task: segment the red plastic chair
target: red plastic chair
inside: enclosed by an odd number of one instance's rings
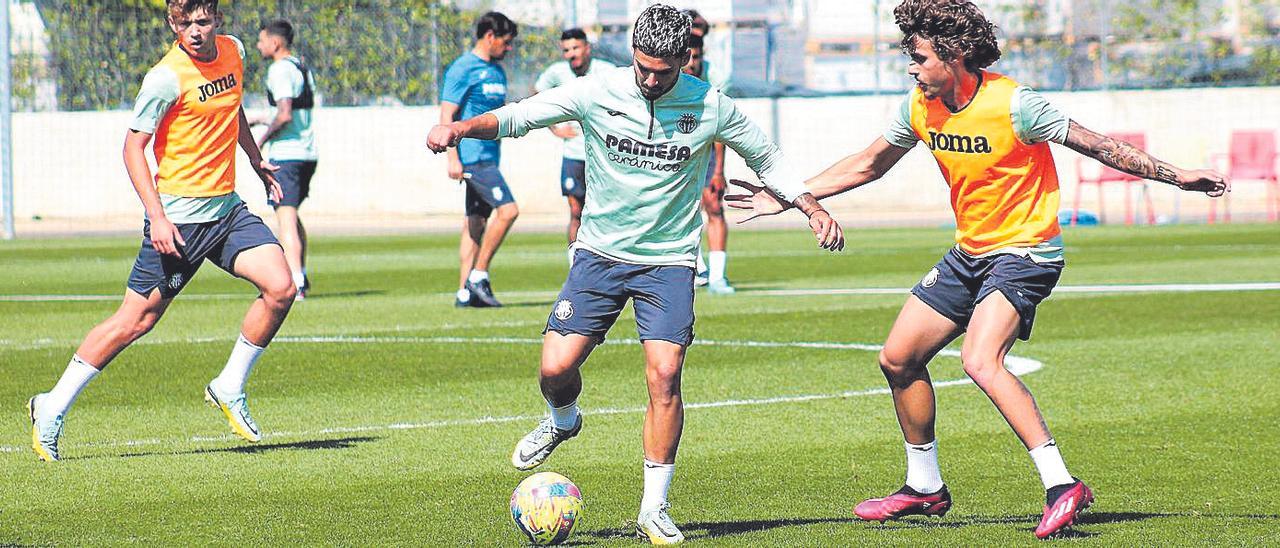
[[[1103,188],[1105,183],[1119,182],[1125,184],[1125,225],[1131,225],[1135,222],[1130,189],[1130,185],[1138,184],[1145,201],[1147,224],[1155,225],[1155,215],[1146,180],[1102,165],[1095,177],[1087,177],[1083,167],[1086,160],[1082,157],[1076,157],[1078,182],[1076,188],[1070,224],[1076,226],[1083,187],[1086,183],[1096,185],[1098,190],[1099,223],[1105,223],[1104,193]],[[1140,149],[1146,150],[1145,133],[1110,133],[1109,137],[1129,143]],[[1096,162],[1090,158],[1089,162]]]
[[[1275,222],[1280,211],[1280,177],[1278,177],[1277,160],[1278,155],[1275,131],[1269,130],[1247,130],[1232,132],[1229,155],[1215,154],[1215,161],[1225,159],[1227,163],[1225,173],[1234,185],[1242,181],[1250,181],[1263,182],[1267,188],[1267,212],[1269,222]],[[1224,222],[1230,222],[1230,193],[1223,196],[1224,206]],[[1211,202],[1208,223],[1216,223],[1217,199]]]

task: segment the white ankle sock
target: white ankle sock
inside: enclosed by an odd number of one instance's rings
[[[211,384],[219,397],[232,398],[244,393],[244,388],[248,377],[252,369],[265,350],[265,347],[259,347],[249,342],[244,336],[240,334],[224,368],[218,377],[213,380]]]
[[[300,271],[294,271],[292,274],[292,278],[294,283],[297,288],[301,289],[305,284],[306,280],[306,276],[304,272]]]
[[[470,273],[468,279],[469,283],[478,283],[481,281],[489,279],[489,275],[487,271],[477,270],[473,269]]]
[[[708,281],[715,281],[725,278],[726,274],[727,258],[727,253],[724,251],[712,251],[708,253]]]
[[[578,414],[580,413],[577,403],[575,401],[567,405],[559,408],[553,407],[548,401],[548,406],[550,410],[551,417],[555,427],[561,430],[571,430],[576,424]]]
[[[904,442],[907,460],[907,470],[906,485],[919,492],[925,494],[935,493],[942,488],[944,484],[940,474],[937,453],[937,442],[935,440],[926,444],[918,445]]]
[[[1050,439],[1045,443],[1030,450],[1029,453],[1038,471],[1045,489],[1064,484],[1074,483],[1074,479],[1069,473],[1054,439]]]
[[[640,507],[640,513],[656,510],[667,501],[667,495],[674,472],[675,465],[659,463],[644,459],[644,485],[642,499]]]
[[[56,384],[42,401],[39,411],[42,417],[49,417],[67,413],[69,409],[79,394],[91,380],[99,374],[100,370],[85,362],[78,356],[73,356],[64,372]]]

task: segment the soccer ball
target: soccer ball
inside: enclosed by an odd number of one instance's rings
[[[566,541],[581,518],[582,498],[578,487],[565,476],[552,472],[541,472],[527,478],[519,484],[511,496],[510,507],[512,518],[517,528],[535,545],[554,545]]]

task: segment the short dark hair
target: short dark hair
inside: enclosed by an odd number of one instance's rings
[[[166,5],[167,9],[170,14],[178,13],[185,14],[189,14],[201,8],[205,8],[210,13],[217,13],[219,0],[166,0]]]
[[[560,41],[571,40],[578,40],[587,41],[587,37],[582,28],[571,28],[563,31],[560,37]]]
[[[695,34],[691,34],[689,38],[689,49],[704,49],[704,41],[703,37]]]
[[[1001,54],[995,32],[996,28],[972,2],[964,0],[904,0],[894,11],[895,21],[903,34],[901,50],[909,56],[915,51],[915,42],[917,38],[929,41],[942,61],[951,61],[963,55],[967,70],[975,72],[991,65],[1000,58]]]
[[[479,39],[484,37],[488,32],[492,32],[496,36],[516,36],[518,33],[518,28],[516,23],[500,12],[492,11],[486,13],[477,19],[475,25],[476,38]]]
[[[692,28],[701,30],[704,34],[708,32],[710,27],[708,21],[695,9],[687,9],[683,12],[690,17]]]
[[[264,31],[271,35],[277,36],[283,38],[287,46],[292,46],[294,35],[294,30],[292,24],[288,21],[284,19],[276,19],[264,24],[260,27],[260,31]]]

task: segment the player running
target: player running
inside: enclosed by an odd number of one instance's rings
[[[295,30],[289,21],[281,19],[264,24],[260,29],[257,48],[264,59],[271,60],[266,79],[268,102],[275,107],[275,116],[262,121],[268,127],[258,140],[259,148],[269,145],[268,160],[281,168],[274,174],[281,187],[284,200],[268,202],[275,208],[278,234],[285,252],[300,301],[311,290],[306,271],[307,235],[298,211],[300,206],[309,194],[310,184],[317,167],[318,156],[312,124],[315,96],[311,71],[291,51]]]
[[[461,181],[466,185],[463,224],[460,247],[460,286],[456,294],[455,307],[500,307],[501,303],[494,297],[489,276],[490,263],[518,215],[518,209],[513,196],[499,168],[500,146],[498,142],[469,139],[448,152],[448,178]],[[476,41],[472,49],[455,60],[446,71],[441,92],[440,125],[473,118],[504,105],[508,79],[500,63],[511,50],[518,31],[517,24],[501,13],[488,11],[475,22]]]
[[[1070,474],[1031,393],[1019,379],[1004,368],[1004,359],[1017,339],[1029,339],[1037,305],[1054,289],[1064,265],[1063,245],[1057,220],[1059,197],[1057,173],[1048,143],[1057,142],[1117,170],[1216,197],[1230,189],[1226,179],[1213,171],[1179,169],[1127,144],[1090,131],[1057,110],[1040,95],[1002,75],[984,70],[1000,57],[993,26],[972,2],[953,0],[906,0],[894,10],[896,21],[904,35],[902,49],[911,59],[908,72],[917,82],[888,131],[864,151],[845,158],[807,182],[807,187],[818,199],[840,194],[879,179],[920,140],[928,146],[948,183],[957,225],[957,244],[912,290],[880,353],[879,362],[890,387],[905,442],[907,469],[905,485],[892,495],[859,503],[853,512],[863,520],[884,521],[910,515],[944,515],[951,507],[951,497],[938,470],[934,394],[926,365],[937,352],[966,331],[961,353],[965,373],[987,394],[1030,453],[1046,491],[1045,513],[1034,534],[1041,539],[1066,529],[1095,498],[1091,489]],[[755,186],[734,181],[751,193],[727,197],[731,206],[752,209],[756,216],[776,214],[789,206]]]
[[[644,487],[636,533],[656,544],[680,542],[684,537],[668,515],[667,497],[683,423],[680,377],[686,351],[693,339],[693,276],[701,223],[698,207],[713,141],[720,140],[738,152],[768,188],[805,213],[821,247],[833,250],[843,249],[843,231],[785,167],[779,149],[726,97],[680,70],[688,59],[689,18],[671,6],[655,3],[641,13],[633,30],[633,67],[611,69],[596,77],[580,79],[468,121],[433,127],[428,144],[438,153],[466,138],[521,137],[533,129],[577,120],[584,130],[587,158],[587,196],[573,264],[545,328],[539,381],[551,414],[516,445],[511,463],[523,471],[540,465],[560,443],[580,433],[583,421],[577,402],[583,383],[578,369],[603,339],[628,300],[632,299],[646,363],[646,377],[650,400],[643,431]]]
[[[249,413],[244,388],[251,370],[284,321],[297,292],[282,250],[267,226],[249,210],[235,192],[235,145],[241,146],[270,197],[280,201],[282,192],[270,172],[277,168],[263,160],[241,108],[244,48],[239,39],[218,34],[222,19],[217,0],[167,0],[168,24],[177,37],[170,51],[144,77],[124,146],[124,165],[146,211],[142,244],[120,309],[89,332],[52,390],[29,399],[33,449],[43,461],[57,461],[60,456],[58,444],[66,413],[79,393],[112,359],[153,327],[207,258],[227,272],[252,282],[260,293],[244,318],[240,335],[221,374],[205,387],[205,399],[227,419],[234,434],[250,442],[258,442],[262,434]],[[158,168],[153,181],[145,155],[145,147],[152,139]]]
[[[570,262],[572,262],[572,245],[577,237],[586,190],[585,167],[585,145],[580,126],[570,123],[551,126],[552,133],[564,140],[563,155],[560,178],[562,195],[568,200],[570,216],[568,235]],[[540,92],[557,87],[581,77],[598,74],[614,66],[593,58],[591,45],[583,29],[573,28],[564,31],[561,36],[561,45],[564,61],[553,64],[543,71],[535,83],[535,89]]]

